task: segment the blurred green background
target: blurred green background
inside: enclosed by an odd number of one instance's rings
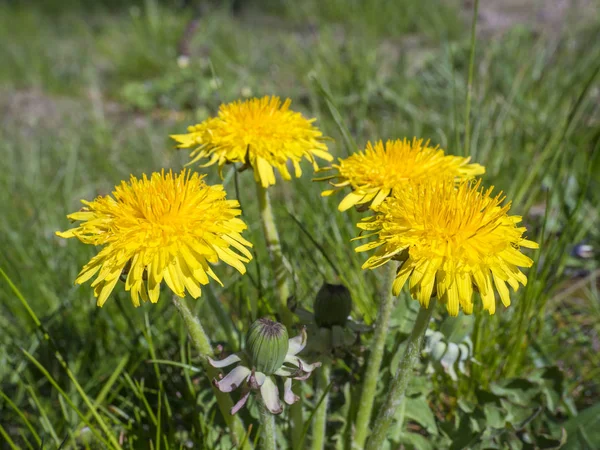
[[[441,374],[427,400],[440,417],[453,416],[459,396],[506,376],[524,376],[538,367],[557,366],[566,376],[561,407],[553,420],[565,421],[594,406],[586,423],[570,426],[584,448],[598,438],[600,359],[598,272],[600,176],[600,15],[597,1],[481,1],[478,14],[470,118],[470,146],[465,149],[465,118],[473,1],[386,0],[251,0],[198,2],[44,0],[0,3],[0,269],[0,390],[1,448],[8,448],[8,435],[22,448],[41,448],[32,428],[50,449],[65,440],[85,445],[85,424],[48,380],[50,375],[83,414],[89,416],[81,396],[54,354],[57,348],[84,389],[132,448],[146,448],[162,426],[172,448],[209,434],[215,411],[206,379],[175,367],[147,364],[150,359],[193,361],[183,328],[168,299],[135,309],[121,289],[101,309],[97,308],[89,285],[74,287],[73,279],[95,250],[77,242],[58,239],[53,232],[70,227],[65,215],[80,208],[79,200],[107,194],[124,178],[166,168],[181,169],[188,159],[187,152],[175,150],[167,135],[184,132],[187,126],[216,113],[220,102],[270,94],[291,98],[296,109],[317,120],[337,157],[350,152],[332,112],[333,105],[360,148],[369,140],[420,136],[454,154],[468,153],[488,169],[483,181],[507,192],[515,213],[524,215],[530,238],[543,243],[527,289],[514,296],[513,307],[473,322],[477,367],[457,384]],[[302,179],[276,185],[276,210],[286,255],[292,263],[295,299],[308,308],[322,281],[339,277],[348,283],[355,300],[354,315],[370,323],[375,318],[377,272],[362,273],[360,266],[366,257],[353,252],[359,212],[338,213],[339,198],[320,198],[321,185],[312,184],[308,170]],[[216,342],[235,346],[244,327],[259,314],[269,313],[270,275],[250,174],[226,171],[224,183],[231,197],[239,197],[256,255],[245,278],[218,266],[226,289],[210,288],[194,306]],[[168,421],[158,427],[151,419],[160,392],[169,393]],[[42,337],[18,295],[28,303],[52,338],[51,344]],[[24,350],[41,363],[47,374],[34,366]],[[219,182],[216,170],[208,169],[209,182]],[[211,436],[205,445],[217,445],[220,436]]]

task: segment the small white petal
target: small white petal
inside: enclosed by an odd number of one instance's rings
[[[289,339],[289,347],[287,355],[289,356],[293,356],[297,354],[305,348],[307,340],[307,334],[305,328],[302,327],[301,334],[293,338]]]
[[[232,416],[233,415],[236,414],[246,403],[249,397],[250,393],[250,389],[247,389],[243,394],[239,401],[232,407],[230,412]]]
[[[321,362],[316,362],[312,364],[309,364],[300,358],[296,356],[292,356],[290,357],[286,357],[285,362],[286,362],[295,366],[305,372],[311,372],[316,368],[321,366]]]
[[[291,378],[287,378],[284,383],[284,400],[288,405],[292,405],[294,403],[299,400],[299,397],[293,393],[292,388],[292,380]]]
[[[256,389],[260,388],[263,384],[265,382],[266,376],[264,373],[255,371],[250,375],[249,379],[249,383],[251,388]]]
[[[322,362],[316,362],[312,364],[309,364],[297,356],[294,356],[288,359],[287,357],[285,361],[298,367],[301,373],[294,377],[295,379],[302,380],[307,379],[312,371],[321,366]]]
[[[221,368],[226,367],[242,360],[241,359],[237,354],[233,354],[221,360],[213,360],[212,358],[208,357],[209,362],[213,367],[217,368]]]
[[[257,382],[259,386],[262,386],[264,383],[267,377],[264,373],[260,372],[255,372],[255,377]]]
[[[243,382],[251,373],[250,369],[246,367],[242,366],[238,366],[226,375],[223,379],[219,380],[214,380],[214,384],[220,391],[225,392],[230,392],[240,386]]]
[[[290,368],[283,366],[280,369],[275,372],[275,376],[276,375],[284,377],[288,377],[297,372],[298,369],[296,368]]]
[[[271,377],[266,377],[264,382],[260,389],[262,398],[268,410],[273,414],[279,414],[284,410],[279,399],[279,393],[276,384],[272,381]]]

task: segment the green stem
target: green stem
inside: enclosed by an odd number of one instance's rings
[[[474,3],[473,16],[471,32],[471,39],[469,63],[469,67],[466,98],[465,117],[465,139],[464,156],[470,155],[470,119],[471,101],[473,85],[475,49],[476,39],[476,28],[479,0],[475,0]]]
[[[324,448],[326,432],[327,413],[329,396],[327,392],[330,383],[331,363],[329,360],[324,360],[322,366],[317,372],[317,383],[315,395],[315,399],[319,400],[325,394],[323,399],[315,412],[313,421],[312,444],[312,450],[321,450]]]
[[[421,307],[418,314],[412,331],[407,341],[405,351],[394,379],[386,395],[386,399],[378,415],[374,424],[373,430],[367,442],[366,450],[376,450],[380,449],[394,418],[396,412],[402,403],[409,381],[413,375],[413,367],[420,357],[420,353],[424,336],[427,329],[436,301],[435,299],[431,299],[428,309]]]
[[[384,279],[381,285],[379,295],[380,301],[377,321],[371,346],[369,359],[365,374],[356,422],[354,438],[352,442],[352,448],[360,449],[363,448],[368,433],[370,420],[378,381],[380,373],[380,366],[383,358],[385,343],[389,328],[390,319],[394,304],[395,297],[392,292],[392,285],[395,278],[397,266],[396,262],[389,262],[385,267]]]
[[[262,226],[269,254],[274,275],[276,292],[277,296],[279,317],[281,321],[288,329],[291,333],[291,327],[293,323],[293,317],[292,312],[288,309],[287,302],[291,292],[289,285],[288,271],[286,262],[282,252],[280,240],[269,196],[268,190],[256,182]],[[303,434],[303,423],[304,425],[302,406],[302,402],[297,402],[290,407],[290,413],[292,437],[292,442],[300,442]]]
[[[214,354],[211,344],[198,318],[191,312],[184,299],[173,295],[173,303],[182,317],[193,344],[194,344],[202,359],[202,363],[210,380],[218,379],[219,374],[219,370],[211,366],[208,362],[207,357],[215,355]],[[231,414],[231,410],[233,403],[229,395],[223,393],[213,386],[219,409],[224,419],[232,434],[232,439],[236,445],[243,441],[246,434],[244,426],[240,418]],[[250,442],[244,442],[243,449],[251,449]]]
[[[478,315],[476,310],[472,339],[473,345],[472,353],[478,361],[483,361],[482,348],[481,343],[486,341],[481,339],[484,331],[483,311],[479,311]],[[478,364],[472,364],[471,379],[476,382],[478,386],[486,387],[487,381],[483,375],[482,367]]]
[[[265,404],[261,401],[260,409],[260,413],[261,429],[262,430],[261,437],[262,442],[261,449],[268,450],[276,450],[277,448],[276,434],[275,417],[267,408]]]
[[[289,271],[286,266],[286,262],[283,255],[278,231],[276,225],[270,200],[268,190],[258,183],[256,183],[259,202],[262,226],[270,258],[275,280],[275,285],[278,303],[278,313],[283,324],[290,330],[293,320],[292,312],[287,308],[287,303],[290,292],[288,276]]]
[[[18,450],[19,449],[11,438],[1,424],[0,425],[0,436],[3,436],[6,444],[12,449],[14,450]]]

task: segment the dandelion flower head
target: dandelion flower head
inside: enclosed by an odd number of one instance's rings
[[[140,299],[157,303],[163,279],[176,295],[183,297],[186,291],[195,299],[201,295],[200,285],[208,284],[209,277],[221,283],[209,264],[215,264],[221,260],[244,274],[246,264],[252,257],[247,248],[252,245],[240,235],[247,227],[239,217],[241,213],[237,200],[226,200],[226,194],[222,185],[208,186],[198,174],[184,170],[178,175],[161,172],[138,179],[132,175],[129,181],[116,186],[111,196],[101,196],[90,202],[83,200],[84,208],[68,216],[70,220],[82,222],[76,227],[56,234],[64,238],[76,237],[84,243],[104,247],[83,268],[76,280],[76,284],[84,283],[96,275],[92,285],[98,306],[103,305],[119,280],[123,279],[126,290],[130,292],[133,304],[139,307]]]
[[[291,175],[288,166],[288,160],[293,165],[295,177],[300,177],[302,173],[300,162],[304,157],[317,168],[315,156],[331,162],[333,158],[324,143],[322,133],[313,125],[314,119],[306,119],[299,113],[289,109],[292,100],[287,99],[282,103],[278,97],[266,96],[260,99],[253,99],[221,105],[218,115],[188,128],[189,133],[170,136],[179,143],[178,148],[193,148],[191,164],[206,158],[210,159],[204,166],[218,164],[220,173],[225,164],[238,162],[252,167],[256,181],[266,188],[275,183],[275,169],[277,169],[285,180],[291,180]]]
[[[520,252],[520,247],[537,248],[537,244],[522,237],[526,229],[517,226],[522,217],[508,215],[510,203],[502,205],[504,198],[502,193],[492,197],[493,187],[485,190],[481,186],[481,182],[463,182],[456,186],[451,180],[440,183],[429,183],[416,186],[409,191],[393,195],[374,208],[374,215],[361,221],[358,227],[371,233],[361,237],[378,236],[375,241],[356,248],[357,252],[378,249],[364,264],[363,268],[375,269],[393,259],[401,262],[393,286],[393,293],[397,296],[405,283],[409,280],[410,294],[427,308],[431,297],[435,295],[446,307],[450,315],[457,316],[460,306],[466,314],[471,314],[473,310],[472,296],[474,288],[479,291],[485,309],[491,314],[495,313],[495,289],[505,307],[510,305],[510,296],[507,284],[517,291],[519,284],[526,285],[527,279],[518,267],[530,267],[533,263],[531,259]]]
[[[423,143],[423,139],[413,138],[412,142],[405,138],[402,140],[386,141],[385,146],[381,140],[374,144],[368,143],[364,151],[360,151],[344,159],[339,159],[339,163],[325,170],[336,170],[336,174],[316,179],[317,181],[334,180],[329,182],[335,188],[323,192],[322,196],[328,196],[349,186],[352,190],[340,203],[338,209],[344,211],[356,205],[370,204],[375,208],[394,190],[404,190],[408,185],[439,179],[454,178],[458,180],[472,178],[485,172],[484,167],[478,164],[469,164],[470,158],[445,155],[443,150],[429,146],[429,142]]]

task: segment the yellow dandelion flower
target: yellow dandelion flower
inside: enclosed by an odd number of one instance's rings
[[[472,296],[474,287],[479,291],[484,309],[493,315],[495,311],[494,285],[504,306],[510,306],[509,284],[516,292],[520,284],[526,285],[527,279],[518,267],[530,267],[533,261],[519,251],[520,247],[537,248],[537,244],[522,237],[526,229],[515,225],[521,221],[521,217],[508,215],[510,203],[502,206],[504,199],[502,192],[492,198],[493,187],[487,190],[481,189],[481,182],[462,182],[457,186],[451,181],[418,185],[400,195],[394,194],[374,209],[376,214],[358,223],[359,228],[370,231],[369,235],[358,238],[377,236],[377,240],[355,249],[359,252],[377,248],[376,252],[364,263],[363,268],[375,269],[393,259],[401,262],[393,286],[393,293],[397,296],[408,279],[411,295],[427,308],[431,297],[435,294],[445,304],[450,315],[457,316],[460,305],[465,313],[471,314],[473,310]]]
[[[429,146],[429,141],[423,143],[423,139],[413,138],[412,142],[404,138],[403,140],[387,141],[384,145],[381,140],[374,145],[368,142],[365,151],[360,151],[345,159],[339,159],[339,163],[323,170],[336,170],[337,174],[315,179],[315,181],[334,180],[329,182],[335,189],[323,191],[322,196],[328,196],[349,186],[353,189],[340,203],[338,209],[344,211],[356,205],[365,205],[370,203],[375,208],[394,190],[402,190],[408,185],[437,179],[454,178],[458,180],[472,178],[485,172],[484,167],[478,164],[469,164],[470,158],[445,155],[443,150]]]
[[[265,188],[275,184],[275,167],[285,180],[291,180],[291,175],[287,166],[288,160],[293,164],[295,176],[300,177],[302,173],[300,162],[304,157],[317,169],[315,156],[329,161],[333,159],[324,143],[322,133],[313,125],[314,119],[306,119],[299,113],[289,110],[291,100],[287,99],[282,103],[278,97],[266,96],[260,99],[254,99],[221,105],[218,115],[188,128],[189,133],[170,136],[179,143],[178,148],[193,148],[190,165],[204,158],[210,159],[203,167],[218,163],[220,173],[225,164],[239,162],[253,167],[255,180]]]
[[[203,180],[203,176],[184,170],[178,175],[154,172],[149,179],[145,175],[139,180],[132,175],[128,183],[123,181],[110,196],[99,197],[90,202],[82,200],[85,208],[68,216],[72,221],[82,221],[77,227],[57,234],[65,239],[75,237],[84,243],[105,247],[84,266],[75,282],[80,285],[98,274],[92,284],[98,307],[103,305],[119,280],[123,277],[126,291],[130,291],[133,304],[139,307],[140,299],[154,303],[158,301],[161,283],[163,279],[176,295],[183,297],[186,290],[195,299],[201,295],[200,285],[208,284],[210,277],[222,284],[209,265],[223,261],[245,274],[245,264],[253,257],[246,247],[253,246],[240,235],[248,227],[238,217],[241,213],[237,200],[226,200],[226,193],[222,185],[209,186]]]

